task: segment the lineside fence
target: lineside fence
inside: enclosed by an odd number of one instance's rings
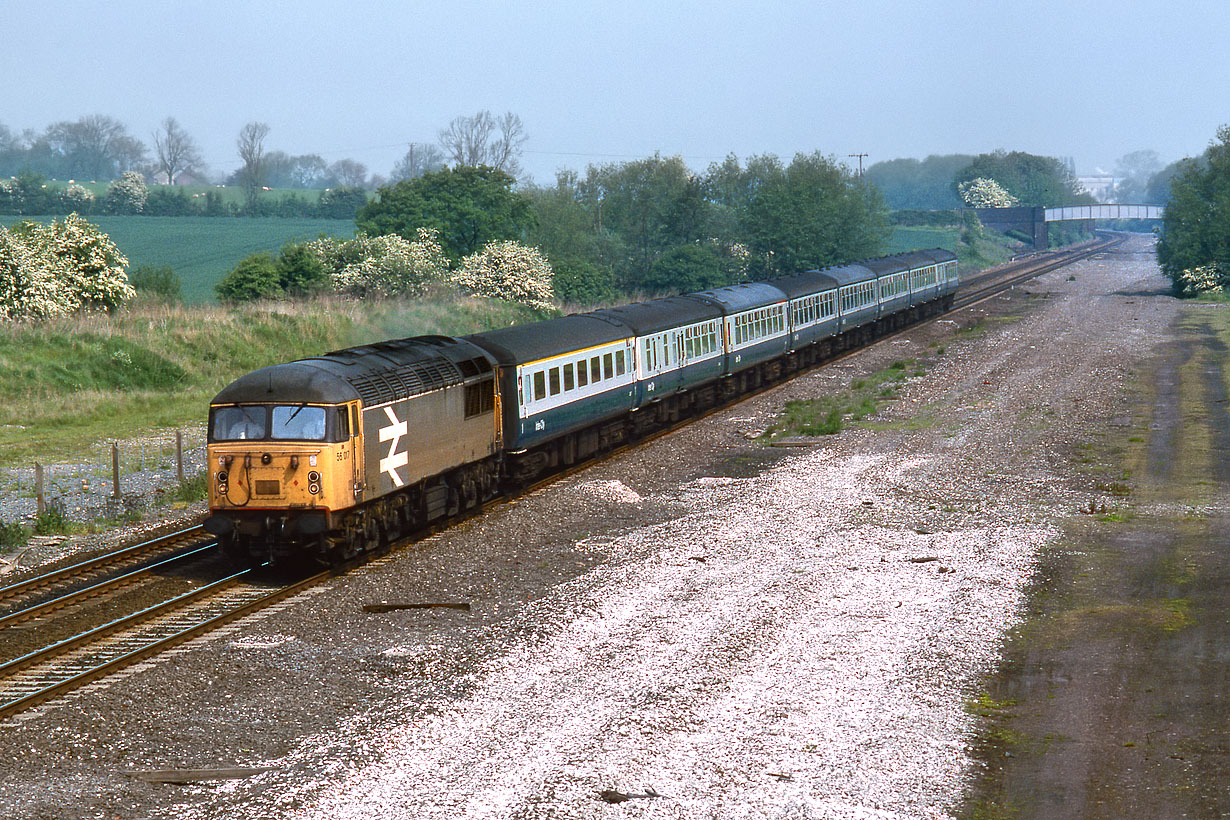
[[[178,497],[178,489],[186,483],[199,479],[206,469],[206,436],[204,427],[197,427],[101,446],[87,457],[72,463],[51,464],[36,462],[28,467],[0,470],[0,521],[9,522],[30,519],[48,510],[58,511],[71,521],[130,520],[139,518]]]

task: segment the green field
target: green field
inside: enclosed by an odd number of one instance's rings
[[[286,242],[311,240],[322,234],[352,239],[354,232],[354,222],[349,220],[318,219],[112,216],[97,215],[86,218],[108,234],[129,260],[129,270],[144,265],[170,265],[181,279],[183,300],[189,305],[215,302],[214,285],[245,256],[264,250],[276,253]],[[10,225],[24,218],[47,224],[57,217],[47,216],[20,217],[10,216],[3,219]]]
[[[921,249],[932,249],[937,247],[955,252],[960,236],[960,229],[956,227],[944,228],[907,226],[894,226],[884,250],[884,254],[892,254]]]

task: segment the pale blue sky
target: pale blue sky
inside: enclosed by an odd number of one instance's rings
[[[728,154],[820,152],[842,158],[866,151],[868,163],[900,157],[1005,149],[1074,157],[1080,173],[1112,168],[1118,156],[1152,147],[1167,161],[1203,151],[1219,124],[1230,122],[1230,3],[1223,0],[1032,0],[1023,4],[979,0],[853,0],[821,2],[621,0],[552,2],[393,2],[386,0],[263,2],[259,0],[113,0],[97,2],[3,0],[0,10],[0,122],[16,131],[101,112],[116,117],[146,143],[161,119],[172,114],[195,136],[212,170],[226,172],[236,167],[235,137],[244,123],[257,119],[271,125],[267,148],[363,161],[372,172],[387,174],[410,141],[431,142],[452,117],[486,109],[519,113],[529,135],[523,164],[539,183],[549,183],[560,166],[582,170],[587,163],[679,154],[697,171]]]

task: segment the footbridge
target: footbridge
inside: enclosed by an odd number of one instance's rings
[[[1104,204],[1046,208],[1038,207],[982,208],[973,209],[984,226],[1000,232],[1018,231],[1031,237],[1036,249],[1047,249],[1047,225],[1052,222],[1122,219],[1163,219],[1165,207],[1156,205],[1124,204]]]

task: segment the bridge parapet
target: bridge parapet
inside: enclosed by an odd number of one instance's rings
[[[1164,206],[1154,205],[1122,204],[1105,204],[1100,205],[1066,206],[1062,207],[1046,208],[1044,218],[1046,222],[1074,220],[1107,219],[1164,219]]]

